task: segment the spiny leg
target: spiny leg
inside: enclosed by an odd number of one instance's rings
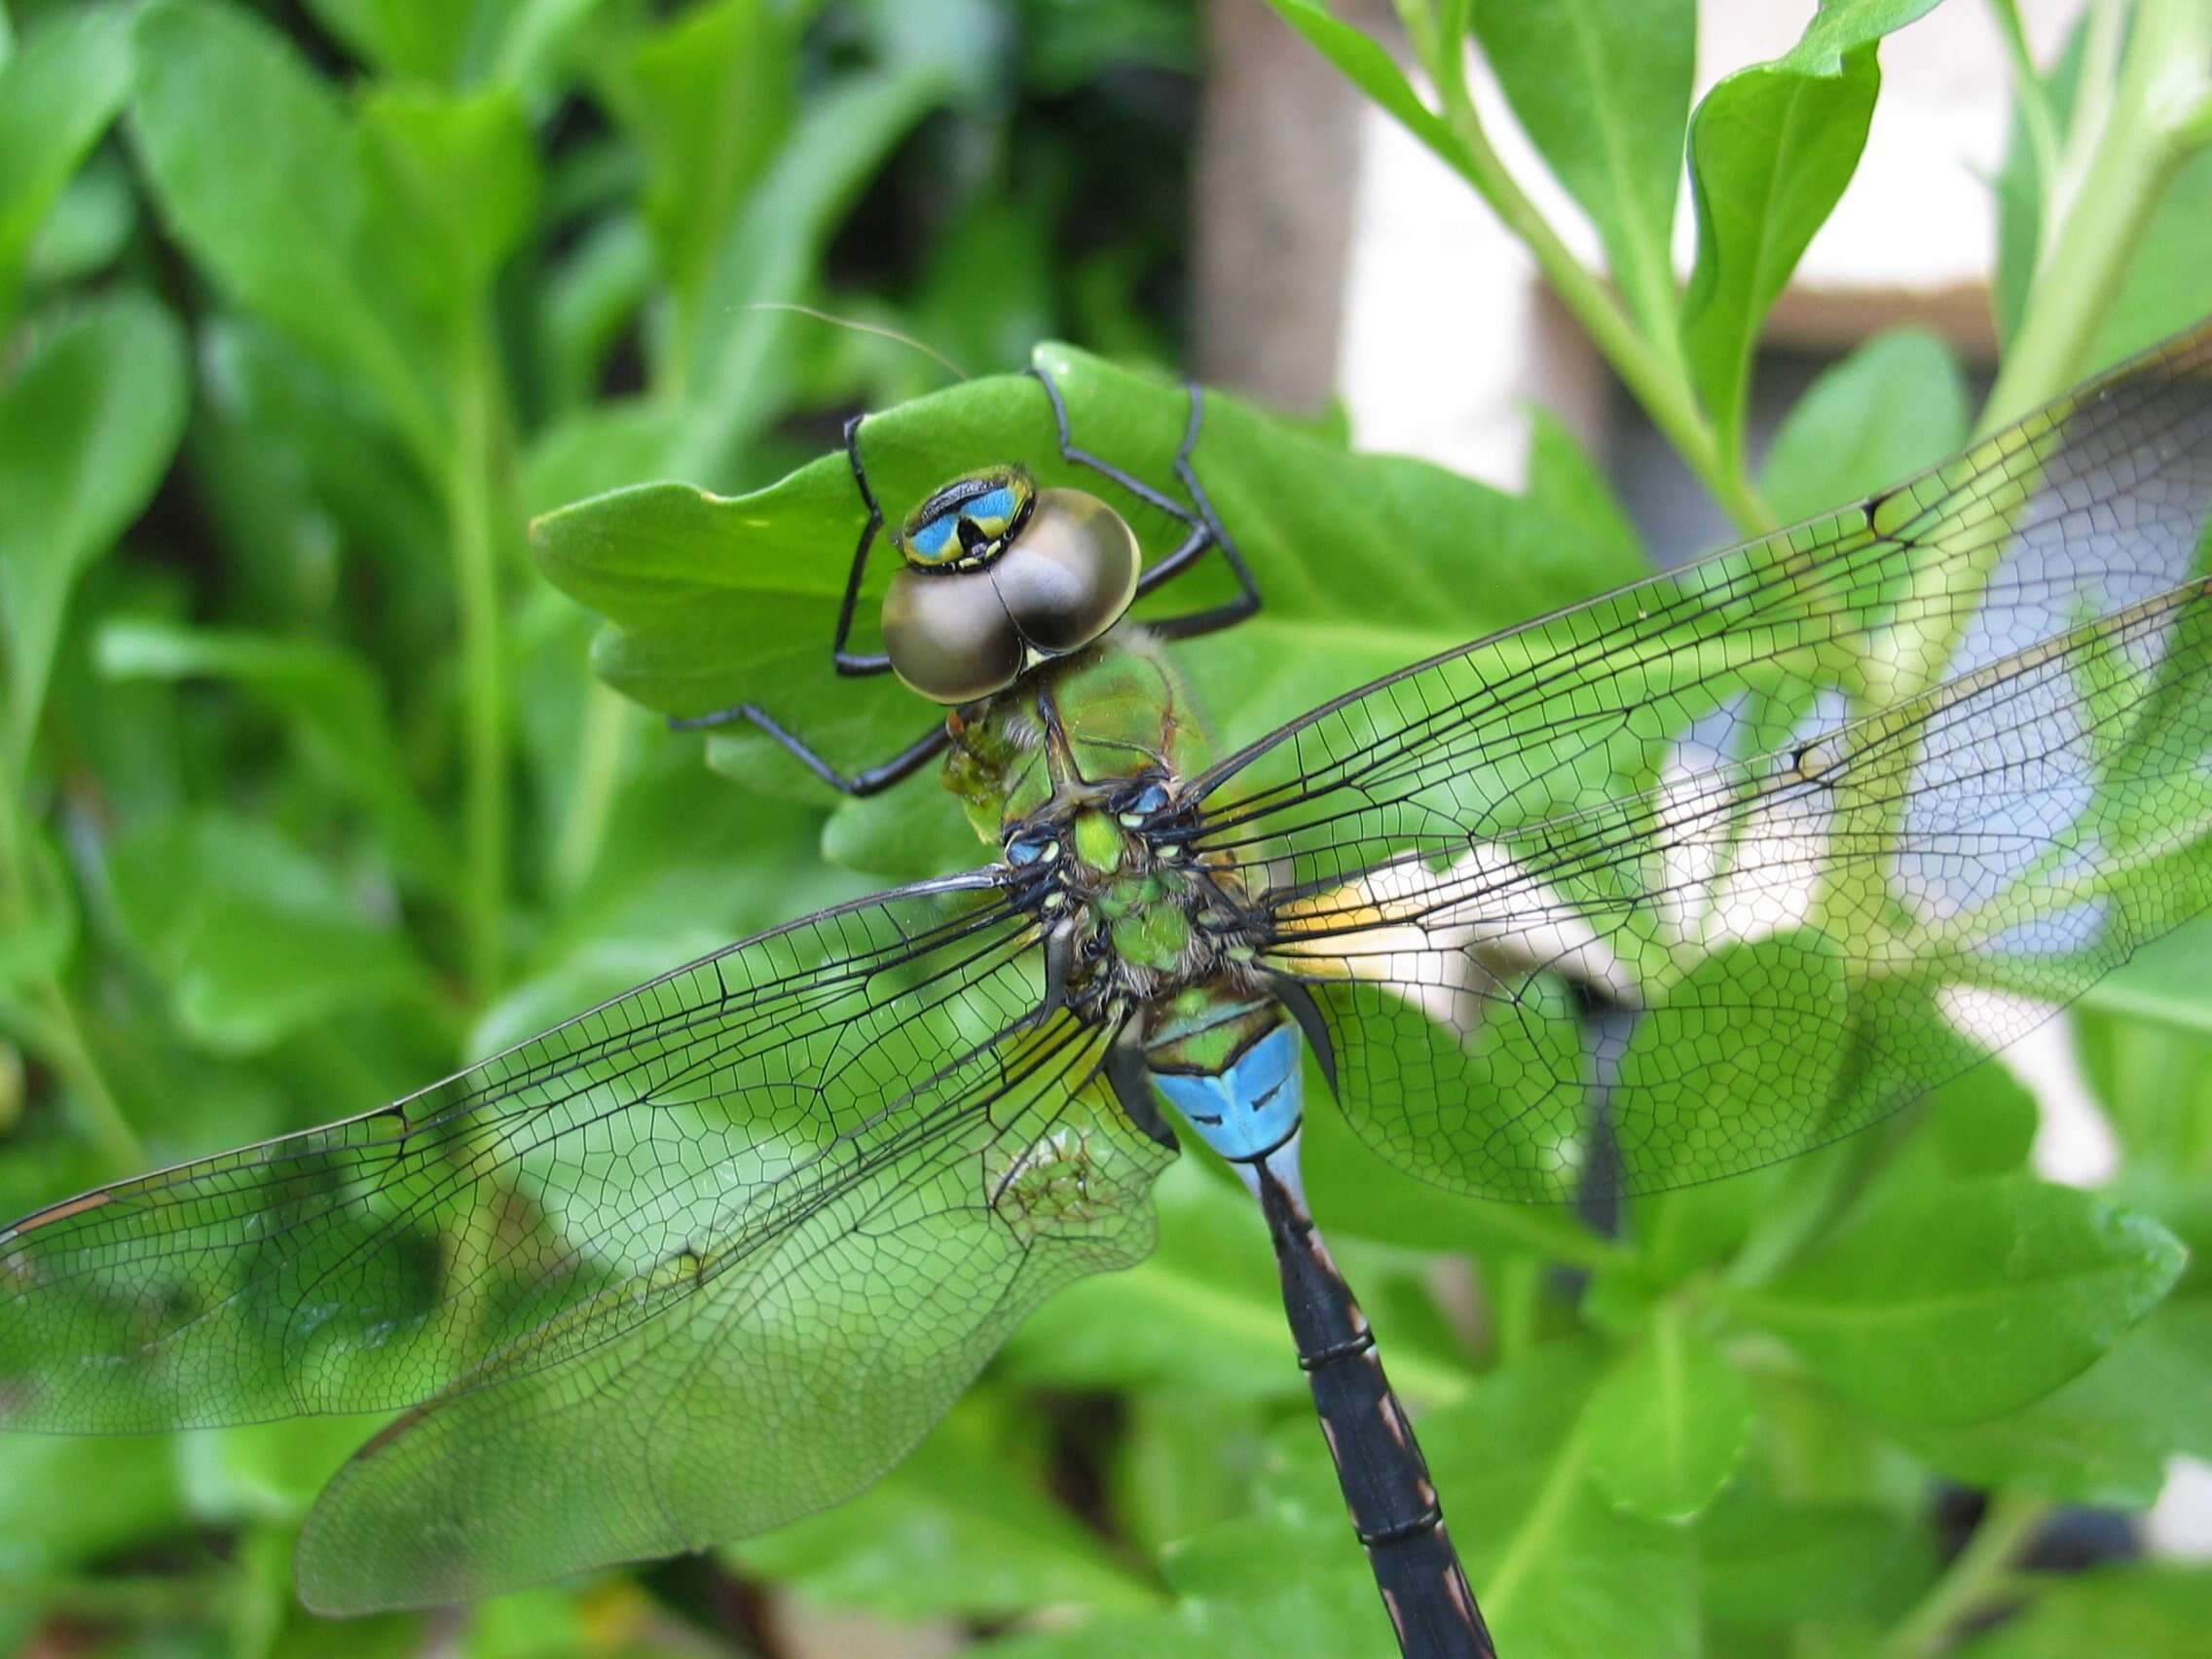
[[[1179,575],[1208,549],[1217,546],[1235,574],[1240,591],[1237,598],[1207,609],[1145,623],[1146,628],[1164,638],[1191,638],[1227,628],[1256,613],[1262,604],[1258,586],[1239,550],[1226,532],[1197,477],[1191,460],[1202,424],[1202,388],[1189,383],[1190,413],[1187,428],[1172,465],[1189,498],[1180,502],[1132,475],[1073,443],[1070,417],[1062,394],[1051,375],[1033,365],[1028,371],[1045,389],[1051,406],[1061,457],[1069,463],[1088,468],[1186,527],[1185,538],[1175,549],[1141,573],[1136,589],[1139,597]]]
[[[768,735],[833,790],[858,798],[872,795],[903,781],[945,750],[950,740],[949,728],[941,721],[889,759],[848,776],[838,771],[829,760],[757,706],[748,703],[695,717],[671,717],[668,722],[671,731],[683,732],[747,721]]]
[[[886,672],[891,668],[888,653],[854,653],[847,648],[869,551],[885,518],[868,479],[860,450],[860,429],[865,417],[857,415],[847,420],[842,433],[856,487],[868,512],[858,539],[841,602],[832,644],[832,657],[839,675],[869,676]]]
[[[683,732],[747,721],[763,731],[833,790],[858,798],[872,795],[904,780],[944,750],[950,738],[941,722],[887,760],[848,776],[756,704],[747,703],[693,717],[671,717],[670,730]],[[866,471],[858,441],[863,416],[853,416],[844,426],[844,441],[856,486],[867,512],[854,551],[832,641],[832,658],[837,672],[844,676],[871,676],[889,670],[889,655],[851,652],[847,647],[869,551],[885,520]]]

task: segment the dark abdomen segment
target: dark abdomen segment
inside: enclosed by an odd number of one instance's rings
[[[1285,1148],[1237,1167],[1255,1187],[1273,1239],[1288,1318],[1352,1521],[1407,1659],[1495,1659],[1495,1650],[1444,1525],[1438,1498],[1409,1420],[1390,1387],[1366,1320],[1317,1232],[1296,1184],[1296,1136]],[[1276,1173],[1278,1165],[1291,1171],[1289,1182]]]

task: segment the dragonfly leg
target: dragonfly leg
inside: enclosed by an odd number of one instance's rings
[[[869,552],[885,519],[866,473],[860,447],[860,432],[865,417],[856,414],[845,423],[843,437],[855,484],[868,514],[857,541],[832,639],[832,659],[840,676],[871,676],[889,671],[889,654],[851,652],[848,645]]]
[[[668,722],[671,731],[683,732],[748,721],[772,738],[823,781],[841,793],[856,797],[869,796],[900,783],[945,750],[951,736],[946,724],[936,724],[920,738],[885,761],[849,776],[838,771],[830,762],[756,705],[744,704],[695,717],[671,717]]]
[[[1317,1004],[1305,984],[1287,974],[1273,973],[1268,976],[1270,987],[1276,999],[1291,1014],[1317,1058],[1332,1095],[1339,1092],[1333,1038]]]
[[[841,793],[857,797],[871,795],[903,780],[943,750],[949,734],[940,724],[884,762],[848,776],[757,705],[746,703],[693,717],[672,717],[668,723],[671,731],[683,732],[747,721],[768,734],[818,777]],[[843,436],[854,482],[868,514],[857,540],[832,638],[832,659],[838,675],[862,678],[889,671],[888,653],[858,653],[847,648],[868,555],[885,519],[868,478],[860,449],[860,431],[865,417],[856,415],[845,423]]]
[[[1105,1075],[1125,1116],[1138,1129],[1162,1146],[1179,1151],[1179,1139],[1161,1111],[1134,1023],[1125,1027],[1109,1048],[1102,1065]]]
[[[1184,541],[1143,572],[1137,584],[1138,598],[1175,577],[1210,549],[1218,547],[1238,584],[1239,596],[1221,605],[1183,615],[1149,621],[1144,626],[1163,638],[1191,638],[1228,628],[1257,612],[1262,603],[1259,588],[1244,558],[1227,533],[1196,474],[1191,460],[1203,419],[1203,392],[1195,382],[1188,386],[1191,414],[1172,467],[1188,495],[1180,500],[1151,487],[1130,473],[1075,445],[1065,399],[1050,375],[1033,365],[1029,372],[1044,387],[1051,405],[1060,452],[1065,461],[1093,470],[1135,498],[1185,526]]]

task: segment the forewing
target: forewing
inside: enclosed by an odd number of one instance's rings
[[[1056,1027],[1029,1029],[1043,987],[1031,925],[980,875],[908,888],[763,934],[649,983],[392,1106],[334,1124],[101,1189],[41,1211],[0,1234],[0,1427],[121,1432],[410,1406],[447,1393],[535,1376],[579,1399],[605,1386],[604,1368],[624,1344],[667,1345],[669,1328],[716,1317],[739,1345],[772,1326],[785,1346],[728,1357],[745,1376],[801,1375],[804,1346],[932,1340],[948,1296],[963,1309],[1031,1300],[1053,1274],[1133,1258],[1151,1226],[1138,1198],[1154,1148],[1106,1122],[1086,1124],[1111,1197],[1088,1222],[1014,1252],[1021,1228],[982,1196],[988,1167],[1017,1160],[1068,1092],[1014,1086],[999,1073],[1009,1051],[1056,1033],[1060,1084],[1081,1080],[1079,1046]],[[753,1312],[703,1314],[740,1284],[756,1287]],[[853,1453],[881,1466],[904,1427]],[[765,1455],[756,1436],[730,1455]]]
[[[2203,531],[2212,491],[2212,337],[2201,333],[2142,358],[1931,473],[1859,505],[1424,663],[1333,703],[1224,761],[1192,787],[1204,814],[1196,849],[1239,864],[1276,932],[1271,959],[1309,981],[1332,1030],[1345,1108],[1371,1143],[1428,1177],[1490,1196],[1558,1199],[1593,1184],[1641,1192],[1720,1176],[1822,1145],[1902,1107],[1975,1057],[1936,1014],[1939,987],[1967,979],[2063,1003],[2147,940],[2205,907],[2212,848],[2212,683]],[[1594,1000],[1627,1013],[1588,1046],[1581,1006]],[[2002,1041],[2039,1016],[2012,1007],[1991,1034]]]

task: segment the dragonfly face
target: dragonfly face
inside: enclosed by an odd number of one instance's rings
[[[903,560],[886,594],[882,618],[886,652],[897,678],[923,696],[949,706],[974,702],[1004,690],[1036,664],[1081,649],[1102,636],[1123,616],[1135,595],[1142,558],[1136,537],[1121,515],[1094,495],[1069,489],[1039,489],[1019,466],[997,466],[962,476],[933,493],[910,514],[894,540]]]

